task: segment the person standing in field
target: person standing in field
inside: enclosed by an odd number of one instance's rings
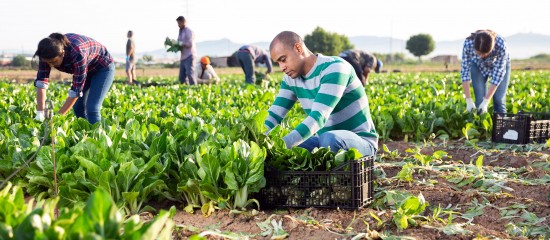
[[[196,77],[197,81],[199,84],[203,84],[218,83],[220,79],[219,78],[214,69],[210,64],[211,62],[209,57],[205,56],[200,59],[200,63],[197,66],[195,71],[197,75]]]
[[[182,46],[181,51],[180,63],[179,80],[181,84],[186,84],[195,85],[196,83],[194,78],[195,74],[194,72],[195,70],[194,68],[196,60],[196,46],[194,38],[194,34],[192,30],[186,25],[186,20],[183,16],[179,16],[176,20],[179,28],[179,32],[177,40]]]
[[[128,79],[128,84],[133,84],[133,81],[136,80],[136,69],[135,48],[135,43],[133,37],[133,31],[129,30],[127,34],[128,40],[126,46],[126,72]]]
[[[472,111],[477,109],[479,114],[487,112],[488,104],[491,98],[493,99],[494,112],[501,113],[506,113],[506,94],[510,79],[511,63],[507,46],[503,37],[490,30],[479,30],[470,35],[464,42],[462,57],[461,73],[462,85],[467,106],[466,107],[467,111]],[[472,100],[470,92],[470,84],[472,84],[475,97],[475,105]],[[487,87],[488,77],[492,78],[489,82],[489,87]]]
[[[369,73],[374,72],[379,73],[382,68],[383,64],[381,60],[377,59],[374,55],[361,50],[345,50],[338,55],[341,57],[352,65],[363,86],[368,83]]]
[[[101,109],[103,101],[113,82],[115,71],[115,66],[112,57],[105,47],[94,39],[82,35],[70,33],[65,34],[53,33],[48,37],[41,40],[34,55],[39,57],[37,77],[34,82],[37,92],[37,107],[35,120],[44,121],[44,108],[46,97],[46,91],[49,85],[49,77],[51,68],[53,67],[59,70],[73,75],[73,80],[67,98],[58,113],[64,116],[72,107],[76,117],[85,118],[92,124],[101,120]]]
[[[251,84],[255,84],[255,74],[254,67],[256,63],[262,63],[266,65],[267,69],[265,74],[267,78],[272,71],[272,64],[271,60],[269,56],[265,50],[257,46],[253,45],[245,45],[238,49],[236,56],[237,60],[239,64],[243,70],[245,74],[245,79],[246,83]]]
[[[285,74],[281,83],[279,92],[274,102],[268,110],[269,116],[264,122],[269,131],[281,122],[295,103],[299,101],[307,116],[296,128],[283,138],[288,149],[296,146],[304,148],[310,151],[320,147],[330,147],[331,151],[337,152],[341,149],[347,150],[354,148],[364,155],[374,155],[378,145],[378,136],[370,113],[368,101],[364,88],[356,75],[351,65],[339,57],[314,54],[308,49],[302,39],[295,32],[285,31],[278,34],[271,43],[270,48],[271,58],[278,63],[281,69]]]

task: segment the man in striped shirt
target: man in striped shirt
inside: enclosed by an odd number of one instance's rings
[[[374,155],[377,148],[378,138],[370,113],[367,96],[359,79],[354,73],[352,66],[341,58],[332,56],[324,56],[320,54],[313,54],[305,45],[302,39],[295,32],[285,31],[278,34],[271,43],[270,48],[271,58],[278,63],[281,69],[285,74],[278,94],[273,104],[268,110],[269,115],[264,124],[270,130],[281,122],[296,101],[300,102],[307,116],[296,128],[283,138],[288,148],[296,146],[305,148],[311,151],[315,148],[322,147],[327,147],[336,152],[342,149],[347,150],[351,148],[355,148],[364,155]]]

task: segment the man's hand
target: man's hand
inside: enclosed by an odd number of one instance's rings
[[[483,98],[483,100],[481,104],[479,105],[478,114],[482,114],[487,112],[488,104],[490,100],[485,98]]]
[[[36,115],[34,119],[37,121],[42,122],[45,120],[45,115],[44,111],[37,111],[39,110],[35,111],[35,113]]]
[[[469,112],[471,112],[476,109],[476,107],[472,99],[473,98],[466,98],[466,105],[467,103],[466,110]]]

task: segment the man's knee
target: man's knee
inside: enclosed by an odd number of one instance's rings
[[[326,132],[321,135],[319,141],[319,145],[322,147],[331,147],[329,148],[333,151],[337,151],[340,149],[344,148],[345,146],[341,140],[335,133],[331,132]]]

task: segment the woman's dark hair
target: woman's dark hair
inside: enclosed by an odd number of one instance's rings
[[[472,34],[466,39],[470,39],[473,40],[474,44],[474,49],[479,52],[484,53],[488,53],[492,51],[495,44],[496,34],[496,33],[490,30],[479,30]]]
[[[70,43],[68,39],[65,35],[58,33],[52,33],[46,38],[42,39],[39,43],[36,51],[33,57],[36,56],[43,59],[51,59],[61,55],[65,47],[69,45]]]

